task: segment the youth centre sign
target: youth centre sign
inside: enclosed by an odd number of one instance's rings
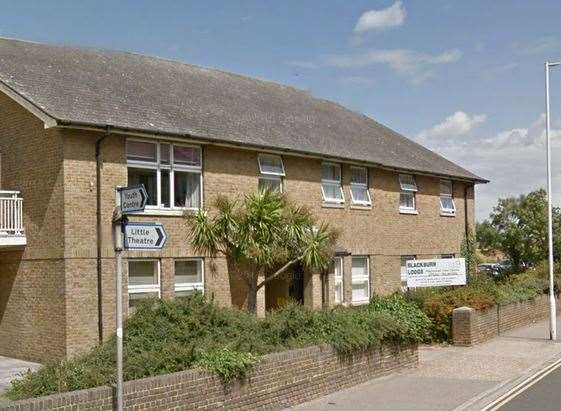
[[[407,275],[407,287],[411,288],[422,287],[436,287],[441,286],[466,285],[466,271],[464,258],[451,258],[449,259],[410,260],[406,262]]]

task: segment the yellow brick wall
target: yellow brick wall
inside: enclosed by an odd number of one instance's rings
[[[66,335],[64,298],[66,286],[64,281],[63,208],[63,158],[62,139],[59,130],[45,130],[42,122],[0,92],[0,153],[2,157],[0,190],[20,190],[24,203],[24,224],[28,243],[23,252],[0,250],[0,355],[10,356],[35,360],[42,360],[64,356]]]
[[[0,151],[2,155],[2,188],[23,190],[26,224],[29,244],[22,255],[0,252],[0,268],[9,274],[0,273],[3,289],[0,293],[0,308],[4,313],[0,323],[0,354],[35,358],[44,350],[45,358],[76,354],[96,344],[98,339],[96,249],[96,179],[95,142],[103,133],[80,130],[44,130],[40,122],[7,98],[0,96],[1,117],[21,120],[5,122],[0,131]],[[441,217],[439,213],[439,178],[418,176],[417,215],[399,214],[399,181],[396,173],[376,168],[369,168],[369,183],[373,206],[369,209],[355,209],[350,205],[349,166],[344,164],[342,171],[346,202],[343,208],[323,208],[320,188],[321,160],[292,156],[283,156],[286,173],[284,187],[289,199],[309,207],[319,220],[327,222],[340,232],[339,245],[354,254],[369,256],[372,293],[389,293],[399,288],[399,256],[407,254],[432,257],[446,253],[458,253],[464,233],[464,183],[454,183],[457,217]],[[128,184],[125,154],[126,136],[111,134],[101,144],[102,168],[102,297],[104,338],[108,338],[114,329],[115,269],[111,222],[115,201],[114,188]],[[258,171],[256,151],[205,145],[203,149],[204,204],[207,209],[219,194],[240,197],[257,189]],[[166,246],[161,252],[125,252],[125,258],[147,257],[161,259],[161,290],[163,298],[174,298],[174,258],[197,256],[190,246],[184,216],[143,215],[130,217],[134,221],[154,221],[164,224],[169,237]],[[219,304],[242,306],[245,302],[245,285],[236,277],[229,276],[226,261],[221,258],[212,261],[205,259],[205,293]],[[321,285],[316,274],[306,277],[305,297],[314,308],[321,305]],[[344,257],[344,300],[350,301],[351,257]],[[29,348],[8,348],[8,339],[21,334]],[[32,307],[25,327],[14,320],[28,306]],[[469,220],[473,223],[473,190],[468,195]],[[265,303],[265,295],[259,298],[261,310]],[[43,346],[43,341],[49,341],[49,348]],[[126,274],[123,290],[126,296]]]

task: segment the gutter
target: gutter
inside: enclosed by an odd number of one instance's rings
[[[102,240],[101,236],[102,226],[101,203],[101,171],[103,164],[101,157],[101,144],[110,134],[110,128],[106,126],[105,134],[97,139],[95,143],[96,176],[96,260],[97,282],[97,295],[98,305],[97,309],[98,313],[98,337],[100,345],[103,341],[103,304],[102,273]]]

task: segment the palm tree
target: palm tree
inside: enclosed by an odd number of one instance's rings
[[[307,208],[292,204],[281,194],[275,191],[265,190],[247,195],[242,202],[221,196],[213,203],[216,211],[212,216],[206,211],[199,211],[196,215],[188,217],[188,223],[191,233],[191,242],[196,251],[203,255],[214,257],[221,255],[225,256],[228,262],[247,284],[248,293],[247,306],[249,311],[255,313],[257,293],[263,286],[298,263],[306,269],[319,271],[327,268],[332,260],[336,234],[325,224],[316,225],[315,220]]]

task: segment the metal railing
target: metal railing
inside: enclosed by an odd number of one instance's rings
[[[20,191],[4,191],[0,190],[0,236],[24,236],[23,217],[23,198],[20,197]]]

